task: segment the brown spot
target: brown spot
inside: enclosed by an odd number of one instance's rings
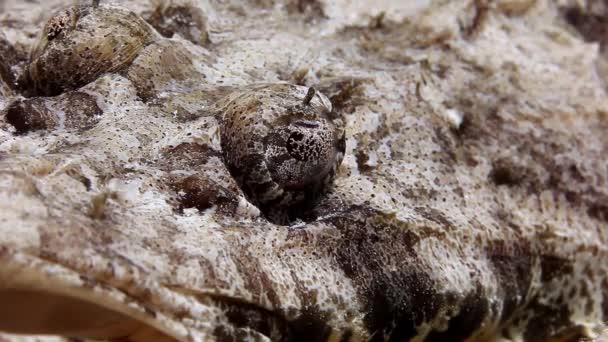
[[[20,99],[15,101],[8,106],[5,116],[8,123],[12,125],[16,130],[17,134],[25,134],[32,131],[49,129],[55,127],[57,123],[57,119],[53,113],[47,108],[43,99],[39,98],[35,98],[33,99]]]
[[[368,173],[374,170],[374,167],[367,164],[368,160],[369,160],[367,152],[362,150],[358,150],[356,154],[356,159],[358,168],[361,173]]]
[[[297,14],[304,15],[305,21],[309,22],[318,19],[326,17],[323,6],[322,2],[318,0],[289,0],[286,5],[286,8],[289,14]]]
[[[316,341],[326,341],[331,333],[331,329],[327,322],[328,318],[328,314],[322,312],[315,307],[317,306],[305,306],[298,314],[297,318],[289,321],[289,334],[286,340],[289,341],[299,342]]]
[[[378,14],[370,19],[368,26],[371,30],[378,30],[384,28],[385,28],[385,19],[386,13],[387,12],[383,11]]]
[[[144,306],[144,309],[145,313],[153,318],[156,318],[157,314],[154,310],[146,306]]]
[[[69,176],[77,180],[83,184],[87,191],[90,191],[92,186],[92,182],[89,178],[82,174],[80,170],[77,168],[69,168],[66,172]]]
[[[505,321],[509,320],[519,306],[525,303],[527,294],[533,278],[532,271],[534,263],[533,255],[529,246],[523,241],[519,244],[509,245],[502,241],[491,241],[486,248],[486,254],[492,265],[495,274],[499,281],[499,292],[503,302],[501,316],[501,320]]]
[[[353,112],[356,106],[364,102],[363,83],[370,81],[362,78],[350,77],[337,77],[333,78],[328,78],[321,80],[321,82],[315,86],[319,91],[327,96],[330,100],[334,111],[343,114],[348,114]]]
[[[416,207],[415,209],[417,213],[418,213],[423,217],[430,221],[437,223],[445,229],[453,229],[454,225],[442,212],[436,209],[428,207]]]
[[[162,158],[160,162],[162,168],[168,171],[177,170],[194,170],[198,171],[211,157],[218,157],[221,155],[206,144],[190,143],[182,143],[175,147],[170,147],[162,152]]]
[[[603,50],[608,40],[608,6],[597,1],[590,1],[587,8],[585,9],[577,7],[563,8],[562,10],[562,14],[567,22],[575,28],[583,37],[587,42],[599,42]],[[600,11],[592,11],[591,7],[594,6],[594,2],[598,5],[594,7],[601,9]]]
[[[591,204],[587,211],[588,215],[596,219],[601,221],[608,222],[608,205],[600,204],[601,203],[597,203],[595,204]]]
[[[311,222],[316,220],[320,217],[329,215],[338,212],[345,211],[346,207],[344,202],[340,195],[334,192],[329,192],[319,200],[319,201],[313,208],[302,215],[301,219],[306,222]]]
[[[251,340],[250,336],[244,334],[248,330],[252,330],[274,341],[291,341],[295,342],[316,341],[324,341],[329,337],[331,330],[327,323],[327,315],[321,313],[310,307],[305,307],[300,310],[296,310],[296,318],[288,319],[282,314],[268,310],[254,304],[223,296],[213,296],[216,305],[222,309],[232,327],[218,325],[214,332],[220,341],[238,341]]]
[[[473,8],[475,12],[473,18],[469,24],[463,28],[464,36],[469,38],[473,37],[482,30],[484,25],[488,18],[489,12],[489,8],[487,0],[475,0],[474,3]]]
[[[145,20],[151,25],[163,36],[170,38],[177,34],[193,43],[201,45],[209,43],[209,38],[207,30],[207,20],[203,11],[199,8],[192,5],[188,5],[160,4],[150,16]]]
[[[496,185],[516,186],[526,182],[527,175],[527,171],[523,166],[517,165],[509,159],[504,158],[494,161],[492,169],[489,175],[489,179]]]
[[[549,255],[541,255],[541,282],[547,282],[553,280],[551,279],[567,276],[573,272],[573,268],[572,261],[561,257]]]
[[[532,7],[536,2],[534,1],[521,0],[517,1],[501,1],[497,3],[497,8],[508,15],[522,15]]]
[[[421,269],[413,247],[420,239],[412,229],[403,223],[397,224],[391,216],[379,213],[371,209],[353,208],[343,213],[324,220],[335,226],[342,233],[334,252],[337,261],[347,277],[351,278],[357,289],[360,299],[364,307],[364,321],[372,337],[372,341],[406,341],[417,334],[416,327],[422,323],[431,320],[446,302],[446,298],[435,290],[435,283],[425,270]],[[399,266],[387,268],[387,262]]]
[[[107,203],[109,199],[116,199],[116,193],[106,192],[102,192],[92,197],[91,200],[88,212],[88,216],[95,220],[101,220],[106,217],[106,213]]]
[[[92,127],[100,120],[102,112],[91,95],[79,92],[70,92],[55,98],[37,98],[19,99],[10,104],[6,111],[6,118],[7,122],[14,126],[18,134],[24,134],[32,131],[41,130],[50,130],[62,123],[66,129],[87,129]],[[63,118],[58,117],[50,108],[55,108],[63,112],[64,116]]]
[[[457,304],[460,308],[458,314],[450,319],[446,330],[442,331],[433,331],[426,337],[425,342],[458,341],[463,341],[472,335],[474,331],[478,329],[490,311],[489,303],[485,296],[481,287],[477,286],[475,291],[471,292],[465,296],[461,303]]]
[[[305,67],[301,67],[297,69],[296,69],[291,76],[291,77],[288,75],[281,78],[287,80],[290,78],[293,79],[294,83],[300,85],[304,85],[304,80],[309,71],[309,68]]]
[[[238,206],[238,198],[234,193],[207,179],[199,175],[195,175],[173,181],[171,185],[174,190],[178,195],[180,205],[179,209],[182,210],[189,208],[195,208],[200,211],[204,211],[217,204],[219,210],[232,215]]]
[[[288,333],[288,324],[284,318],[272,312],[252,304],[232,299],[223,296],[219,301],[218,306],[222,308],[230,324],[238,328],[242,328],[251,329],[269,338],[274,341],[284,340]],[[216,330],[216,334],[223,341],[236,341],[247,340],[238,337],[244,332],[237,330],[228,330],[220,325]]]
[[[529,305],[527,311],[532,314],[532,318],[529,320],[524,332],[524,341],[554,341],[552,339],[572,330],[576,326],[569,320],[570,314],[566,306],[554,306],[540,303],[537,297]],[[566,339],[566,341],[576,341],[579,339]]]

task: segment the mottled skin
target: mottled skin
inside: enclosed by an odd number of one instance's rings
[[[296,218],[304,215],[330,188],[337,169],[342,161],[345,148],[343,124],[341,119],[331,112],[331,102],[322,94],[316,93],[313,88],[300,87],[287,84],[277,84],[254,87],[250,90],[241,92],[233,98],[229,99],[221,110],[221,145],[224,158],[230,171],[253,202],[261,208],[267,218],[276,223],[288,223]]]
[[[0,330],[141,341],[271,340],[282,341],[438,341],[453,340],[574,341],[599,333],[608,317],[608,137],[606,79],[595,70],[605,60],[570,23],[561,2],[517,1],[382,2],[252,3],[233,1],[192,4],[207,14],[210,43],[200,46],[183,39],[160,39],[145,47],[121,73],[108,71],[75,91],[52,98],[20,99],[7,92],[0,123],[0,299]],[[318,120],[322,138],[312,140],[337,147],[332,153],[291,146],[295,154],[315,155],[303,164],[301,178],[278,174],[281,184],[296,184],[302,179],[318,182],[309,169],[329,176],[337,164],[333,185],[290,225],[272,223],[261,201],[269,193],[250,188],[236,173],[253,140],[253,155],[287,149],[289,141],[283,121],[295,109]],[[89,106],[71,112],[45,107],[50,104],[63,107],[75,93],[93,97],[102,113],[87,121]],[[7,115],[14,103],[35,109]],[[35,46],[35,41],[13,37],[15,46]],[[154,8],[137,8],[138,1],[122,3],[146,14]],[[319,90],[309,104],[304,100],[309,87]],[[68,311],[80,319],[78,326],[63,319]],[[385,12],[371,18],[365,16],[377,6]],[[344,158],[339,145],[341,128],[345,135]],[[70,127],[53,124],[65,114]],[[247,119],[262,125],[251,132]],[[297,202],[281,195],[287,208]],[[271,157],[268,172],[279,172]],[[18,7],[9,2],[8,13],[18,13]],[[44,123],[17,128],[22,121]],[[255,148],[263,140],[270,149]]]
[[[22,87],[31,95],[58,95],[64,91],[80,87],[96,79],[102,74],[120,71],[129,65],[144,47],[155,39],[158,35],[142,18],[125,9],[108,6],[75,6],[62,10],[49,19],[42,31],[40,39],[31,52],[30,61],[20,81]]]

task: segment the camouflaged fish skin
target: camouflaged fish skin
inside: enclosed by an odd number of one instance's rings
[[[96,79],[104,73],[120,71],[129,65],[146,45],[153,41],[158,34],[139,16],[121,7],[76,5],[61,10],[50,18],[42,30],[37,42],[31,51],[30,57],[20,82],[27,95],[58,95],[66,90],[78,88]]]
[[[608,108],[603,35],[594,34],[608,16],[595,2],[529,0],[473,1],[191,1],[196,37],[179,35],[189,29],[171,26],[171,38],[159,36],[119,70],[109,70],[55,98],[18,96],[24,90],[6,83],[28,68],[26,59],[0,60],[0,295],[17,290],[82,301],[118,313],[134,327],[122,340],[233,341],[574,341],[599,335],[608,320]],[[329,189],[289,225],[272,223],[231,172],[222,143],[222,127],[230,103],[262,85],[268,89],[296,89],[299,100],[311,86],[320,94],[311,104],[331,103],[331,118],[339,118],[344,131],[344,155]],[[50,11],[70,4],[59,0],[27,7],[11,0],[0,3],[0,34],[3,49],[21,56],[34,45]],[[141,1],[117,1],[113,6],[122,6],[145,19],[160,15],[156,5]],[[285,105],[280,96],[268,96],[268,108]],[[180,25],[165,18],[153,20]]]
[[[342,120],[339,114],[332,112],[331,104],[325,95],[318,93],[315,89],[287,84],[260,85],[248,90],[237,91],[237,95],[220,108],[220,135],[223,159],[232,175],[247,195],[249,200],[262,210],[264,217],[274,223],[288,224],[305,215],[331,188],[336,172],[343,159],[345,148],[345,137]]]

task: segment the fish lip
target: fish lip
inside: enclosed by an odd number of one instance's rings
[[[188,329],[180,322],[160,312],[153,311],[147,307],[148,303],[133,297],[118,287],[104,284],[100,282],[93,286],[86,283],[94,280],[88,279],[80,273],[58,263],[0,246],[0,299],[12,298],[13,305],[0,306],[0,330],[11,333],[22,334],[37,334],[67,336],[97,340],[118,339],[142,334],[153,336],[155,340],[162,342],[177,341],[187,341]],[[34,299],[26,303],[20,300],[34,295]],[[12,319],[4,320],[10,315],[14,315]]]
[[[176,341],[189,341],[193,335],[203,334],[203,340],[212,339],[222,330],[224,334],[244,332],[251,333],[263,339],[276,340],[288,335],[291,328],[289,321],[283,314],[272,308],[222,289],[192,290],[169,284],[143,282],[156,287],[159,292],[169,292],[171,297],[166,299],[178,302],[185,300],[194,302],[194,305],[204,312],[210,312],[216,315],[209,319],[197,317],[191,310],[181,312],[167,312],[163,304],[145,297],[133,297],[126,289],[89,278],[80,272],[54,262],[20,252],[14,252],[0,246],[0,299],[16,295],[33,295],[36,299],[47,300],[56,299],[59,305],[50,311],[38,310],[46,316],[56,316],[73,306],[90,310],[76,315],[91,315],[91,319],[86,322],[99,323],[98,317],[103,314],[109,324],[98,327],[50,326],[41,321],[41,325],[3,326],[1,318],[6,314],[10,314],[17,303],[14,299],[13,304],[4,314],[0,306],[0,330],[11,333],[29,334],[61,335],[89,339],[119,339],[146,332],[153,335],[155,341],[163,342]],[[201,333],[183,325],[183,319],[206,323],[210,327]],[[37,301],[30,301],[27,312],[34,312],[42,307]],[[243,319],[243,312],[256,315],[257,319],[249,321]],[[268,331],[268,326],[276,328]],[[72,317],[64,313],[63,317]]]

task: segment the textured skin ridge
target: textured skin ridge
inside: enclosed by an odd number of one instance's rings
[[[596,2],[504,0],[490,1],[176,1],[157,6],[143,1],[115,1],[112,5],[129,9],[162,31],[121,70],[103,73],[87,84],[54,97],[31,97],[14,82],[26,68],[26,57],[51,11],[71,3],[59,0],[27,7],[16,0],[0,2],[0,51],[13,51],[16,57],[0,61],[0,298],[14,289],[80,300],[122,315],[129,340],[230,341],[441,341],[450,340],[573,341],[599,335],[608,317],[608,125],[604,43],[598,31],[608,12]],[[222,123],[235,99],[277,89],[292,89],[300,99],[309,86],[320,92],[310,104],[333,109],[329,115],[345,125],[345,153],[330,190],[288,226],[271,223],[238,185],[225,163],[221,140]],[[279,107],[292,100],[265,96]]]

